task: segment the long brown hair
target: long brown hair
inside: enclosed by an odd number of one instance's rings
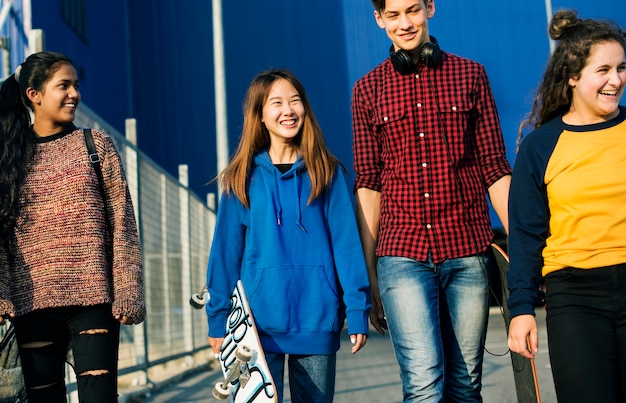
[[[602,21],[591,19],[579,19],[576,10],[562,10],[555,13],[549,25],[549,34],[551,39],[559,41],[549,61],[529,115],[521,124],[518,131],[518,146],[520,143],[525,129],[535,129],[556,117],[565,114],[570,108],[572,101],[572,90],[568,82],[570,78],[577,77],[585,66],[593,45],[605,42],[616,42],[626,49],[626,33],[615,23],[611,21]]]
[[[302,101],[305,111],[304,123],[300,133],[294,140],[294,147],[301,156],[304,162],[311,180],[312,188],[308,203],[320,196],[331,182],[335,171],[340,164],[336,157],[328,149],[321,128],[318,123],[306,95],[304,87],[291,71],[284,69],[271,69],[258,74],[252,81],[248,88],[244,104],[244,122],[240,141],[234,155],[229,164],[218,176],[224,193],[228,195],[232,193],[247,207],[249,207],[249,198],[247,186],[254,156],[270,145],[270,138],[268,130],[262,122],[263,107],[276,80],[283,79],[291,83],[298,93]]]

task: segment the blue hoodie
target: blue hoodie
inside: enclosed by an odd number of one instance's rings
[[[207,282],[210,298],[206,307],[209,325],[209,337],[224,338],[225,329],[231,294],[238,279],[242,280],[260,335],[262,346],[266,352],[289,354],[331,354],[339,350],[341,330],[347,315],[349,334],[368,334],[369,286],[363,252],[360,242],[351,200],[342,169],[338,168],[332,182],[324,193],[307,205],[311,189],[311,182],[303,160],[299,156],[291,168],[283,174],[274,166],[266,150],[255,156],[249,182],[250,209],[246,208],[234,195],[223,195],[220,201],[207,274]]]

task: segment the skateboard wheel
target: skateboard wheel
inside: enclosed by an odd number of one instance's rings
[[[230,392],[227,385],[224,384],[224,382],[218,382],[214,387],[212,391],[213,396],[218,400],[225,400],[230,396]]]
[[[204,307],[207,302],[207,301],[204,297],[204,296],[197,293],[196,293],[191,296],[191,297],[189,302],[192,307],[196,309],[200,309]]]
[[[239,345],[241,346],[238,346],[235,352],[235,357],[240,360],[244,362],[247,362],[251,360],[253,355],[253,352],[250,347],[243,345]]]

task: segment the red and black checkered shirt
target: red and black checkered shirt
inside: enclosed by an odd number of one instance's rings
[[[472,255],[485,250],[493,238],[486,196],[487,187],[512,171],[505,155],[505,148],[495,103],[484,67],[476,62],[443,52],[440,66],[428,69],[421,65],[414,74],[402,75],[395,71],[388,58],[356,83],[352,95],[354,168],[356,173],[355,189],[366,188],[381,192],[381,219],[376,252],[378,256],[401,256],[425,261],[429,252],[436,263],[446,259]]]

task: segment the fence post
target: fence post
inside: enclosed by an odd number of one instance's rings
[[[165,174],[160,174],[161,192],[161,249],[163,288],[163,306],[164,310],[162,319],[163,323],[163,333],[167,336],[163,347],[171,350],[172,346],[172,342],[171,338],[172,332],[172,305],[170,299],[171,292],[170,271],[169,246],[168,237],[168,210],[167,183],[167,178]]]
[[[181,241],[181,275],[182,297],[186,300],[182,302],[183,309],[184,351],[190,352],[194,350],[193,333],[193,324],[191,307],[187,300],[192,294],[191,281],[192,277],[191,268],[190,221],[190,211],[188,186],[189,182],[188,177],[188,165],[182,164],[178,166],[179,181],[181,185],[179,190]],[[191,355],[186,358],[192,362],[185,362],[193,367],[193,356]]]
[[[123,151],[123,162],[130,194],[139,231],[141,231],[140,220],[140,171],[138,161],[138,154],[135,148],[126,146]],[[136,359],[135,365],[145,368],[141,372],[141,376],[134,381],[138,385],[146,385],[148,376],[147,367],[147,355],[148,347],[147,328],[145,324],[141,326],[132,326],[131,329]],[[133,146],[137,147],[137,136],[136,119],[130,118],[125,120],[125,137]]]

